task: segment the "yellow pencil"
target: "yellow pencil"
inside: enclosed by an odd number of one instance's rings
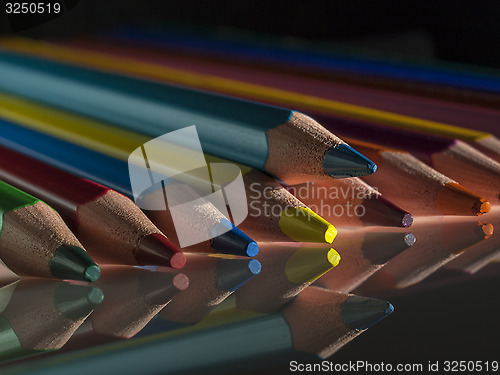
[[[451,125],[364,107],[318,97],[256,84],[178,69],[155,63],[144,62],[137,59],[118,57],[112,55],[48,43],[19,38],[0,39],[0,46],[6,50],[40,56],[51,59],[116,72],[122,72],[195,87],[268,102],[286,106],[295,106],[309,110],[330,115],[343,116],[359,120],[372,121],[388,126],[399,127],[461,140],[471,143],[481,151],[500,162],[500,139],[488,133]]]

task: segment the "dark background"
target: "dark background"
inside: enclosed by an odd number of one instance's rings
[[[168,25],[180,31],[193,25],[214,30],[225,28],[336,43],[384,53],[397,53],[410,58],[424,59],[433,58],[500,68],[500,1],[422,0],[346,0],[342,1],[326,0],[271,0],[265,1],[167,0],[64,0],[68,8],[77,3],[68,13],[42,25],[20,32],[20,35],[36,37],[59,37],[83,33],[92,33],[109,30],[125,25],[138,25],[157,24]],[[6,33],[12,30],[4,16],[0,21],[0,32]]]
[[[60,37],[109,31],[121,26],[166,25],[177,31],[189,30],[194,27],[217,31],[270,34],[279,37],[292,37],[347,46],[389,55],[397,54],[415,60],[437,59],[500,68],[500,1],[390,0],[309,1],[287,0],[251,1],[179,0],[80,0],[67,14],[15,34],[33,37]],[[498,264],[491,266],[477,276],[467,280],[447,283],[435,283],[431,280],[421,286],[398,293],[377,296],[391,301],[397,308],[393,316],[372,328],[339,351],[330,359],[340,363],[362,359],[374,362],[401,362],[426,363],[430,360],[498,360],[498,319],[500,311]],[[12,26],[3,13],[0,19],[0,34],[12,33]],[[276,373],[287,372],[287,366],[279,365],[273,369]],[[486,312],[482,318],[478,311]]]

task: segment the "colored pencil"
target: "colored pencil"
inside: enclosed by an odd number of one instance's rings
[[[377,291],[396,289],[402,289],[420,282],[472,246],[490,237],[493,232],[493,225],[470,220],[466,221],[462,218],[441,218],[434,218],[426,219],[414,224],[412,230],[418,240],[414,246],[396,256],[383,267],[356,289],[356,293],[371,294]]]
[[[202,53],[198,55],[154,47],[149,44],[125,43],[119,40],[97,40],[89,41],[76,40],[61,43],[69,47],[85,49],[91,51],[111,54],[118,56],[159,64],[164,63],[172,68],[187,69],[201,73],[214,75],[231,79],[238,79],[242,76],[246,76],[247,80],[256,84],[267,85],[291,91],[298,87],[302,93],[312,95],[320,95],[328,99],[342,101],[361,106],[444,123],[490,132],[499,135],[496,125],[499,119],[500,112],[464,104],[459,104],[442,100],[424,98],[416,96],[393,93],[379,89],[367,88],[340,83],[330,79],[327,75],[312,77],[305,72],[301,74],[288,73],[286,69],[278,70],[263,66],[248,64],[238,64],[236,55],[231,59],[214,59]]]
[[[264,70],[236,67],[228,63],[200,63],[199,59],[183,59],[171,54],[154,51],[152,55],[159,55],[159,63],[164,63],[177,69],[189,69],[194,71],[226,78],[246,81],[291,91],[299,86],[302,94],[317,95],[327,99],[344,101],[354,104],[399,113],[398,108],[415,108],[414,103],[407,104],[398,102],[388,108],[380,105],[374,107],[368,99],[372,98],[381,104],[387,104],[391,98],[385,98],[383,93],[362,93],[357,89],[346,86],[336,86],[320,80],[310,82],[299,76],[290,76],[277,73],[270,74]],[[472,148],[457,140],[452,141],[441,137],[426,136],[415,132],[409,142],[408,134],[402,134],[395,143],[385,144],[390,147],[403,148],[410,147],[412,151],[422,155],[427,163],[429,156],[428,154],[433,145],[441,151],[438,155],[434,149],[431,166],[443,173],[460,182],[466,187],[490,199],[498,197],[498,184],[500,180],[500,164],[488,158]],[[366,141],[378,143],[379,138],[386,142],[392,139],[383,137],[384,128],[375,126],[372,138],[362,131],[367,125],[370,129],[370,124],[359,124],[355,121],[347,121],[341,118],[331,118],[319,115],[314,117],[329,130],[334,133],[356,138],[360,136]],[[450,119],[445,114],[456,114],[456,107],[444,112],[442,117],[432,117],[428,120],[449,122],[455,125],[464,125],[455,121],[456,117],[460,119],[470,119],[464,126],[471,126],[483,120],[477,113],[467,114],[460,114]],[[137,59],[138,54],[123,46],[124,52],[119,47],[117,54],[128,58],[133,57]],[[401,114],[417,117],[422,117],[421,113],[426,111],[417,106],[414,112],[405,112]],[[100,51],[109,53],[117,48],[109,45],[103,44],[108,48],[96,48]],[[154,58],[146,52],[144,59],[155,62]],[[500,111],[497,118],[493,117],[490,122],[495,125],[500,118]],[[418,146],[418,137],[424,138],[425,143]],[[398,133],[394,129],[386,128],[388,132]],[[139,56],[142,57],[142,50],[138,47]],[[481,183],[487,177],[487,184]],[[85,44],[84,48],[94,48]]]
[[[87,253],[56,211],[40,200],[0,180],[0,211],[2,215],[2,220],[0,228],[0,258],[3,264],[19,275],[37,276],[54,278],[94,281],[98,279],[100,273],[99,268]]]
[[[151,78],[164,82],[175,83],[250,99],[278,105],[293,106],[309,112],[318,112],[326,115],[341,116],[364,121],[370,121],[389,126],[408,129],[440,136],[459,139],[469,143],[496,161],[500,161],[500,140],[487,132],[468,129],[437,121],[433,121],[350,104],[340,101],[327,99],[319,95],[309,95],[298,92],[298,88],[290,91],[246,81],[243,73],[238,80],[198,73],[187,69],[170,68],[166,60],[162,59],[161,64],[157,62],[153,63],[145,62],[136,57],[119,58],[112,55],[81,48],[58,46],[54,44],[24,40],[17,40],[8,44],[8,48],[18,52],[37,55],[68,62],[90,66],[108,71],[118,71],[143,77]]]
[[[361,106],[400,114],[489,132],[500,136],[497,124],[500,119],[500,111],[446,101],[402,94],[396,94],[379,89],[371,88],[363,88],[356,85],[341,83],[329,79],[328,75],[309,76],[308,71],[301,74],[290,73],[285,69],[278,70],[268,66],[263,66],[258,64],[252,65],[251,61],[239,63],[238,56],[234,55],[229,59],[217,58],[202,52],[193,54],[188,52],[153,46],[149,43],[124,42],[122,39],[81,39],[58,42],[58,45],[82,49],[93,52],[108,54],[118,57],[151,63],[162,64],[172,68],[195,71],[200,73],[238,80],[243,76],[249,81],[258,84],[293,91],[299,86],[302,93],[312,95],[320,95],[328,99],[346,102]],[[13,43],[22,46],[24,40],[14,39],[8,39],[6,44]]]
[[[286,71],[299,75],[352,83],[362,86],[381,87],[387,90],[416,94],[428,97],[452,100],[463,103],[476,104],[497,108],[499,101],[496,93],[500,90],[498,70],[482,67],[434,60],[419,64],[412,61],[369,55],[333,47],[331,43],[316,43],[309,41],[301,43],[297,40],[292,43],[285,39],[273,40],[266,34],[264,43],[260,40],[249,41],[248,34],[244,39],[232,40],[221,38],[221,33],[207,37],[207,29],[204,33],[176,34],[171,32],[163,33],[158,30],[140,30],[135,28],[100,36],[99,40],[106,40],[113,44],[141,44],[157,50],[166,49],[170,51],[175,50],[198,56],[202,55],[220,61],[232,60],[235,64],[265,67],[280,72]]]
[[[320,277],[339,265],[341,259],[340,255],[333,249],[327,246],[310,246],[291,243],[269,243],[262,244],[257,258],[262,264],[263,269],[261,273],[238,289],[234,294],[237,307],[243,309],[263,313],[270,313],[279,309]]]
[[[8,149],[0,146],[0,179],[43,200],[57,210],[90,254],[99,261],[123,264],[157,264],[180,268],[185,264],[185,257],[147,218],[144,214],[134,203],[124,196],[104,186],[76,176]]]
[[[293,186],[286,187],[291,192],[299,199],[317,212],[327,220],[335,222],[337,226],[362,226],[366,225],[408,227],[413,224],[413,216],[387,199],[377,190],[369,185],[359,178],[351,178],[326,181],[319,181]]]
[[[293,111],[214,94],[122,76],[25,56],[2,52],[0,56],[1,90],[51,105],[144,133],[154,137],[192,125],[196,125],[203,149],[210,153],[266,171],[287,182],[298,182],[315,178],[346,177],[367,175],[376,171],[376,165],[308,117]],[[140,120],[136,117],[140,107]]]
[[[250,200],[248,205],[249,213],[246,219],[238,227],[257,241],[273,241],[332,242],[336,234],[336,228],[313,212],[269,176],[259,170],[238,164],[242,174],[247,196]],[[149,137],[75,115],[58,111],[35,103],[14,97],[0,94],[0,117],[11,119],[19,124],[114,157],[127,161],[133,151],[150,141]],[[156,151],[161,158],[152,162],[153,156],[147,156],[150,165],[154,162],[160,173],[162,168],[166,168],[195,189],[203,196],[205,191],[211,193],[213,188],[221,189],[225,182],[212,181],[209,175],[203,176],[197,173],[198,169],[182,173],[178,166],[169,161],[161,147],[166,148],[170,145],[161,143],[146,154],[155,155]],[[147,212],[161,229],[172,227],[172,223],[163,222],[170,216],[161,210]],[[229,161],[206,154],[206,159],[211,163],[230,163]],[[164,204],[164,191],[157,191],[149,199],[158,199]],[[160,203],[147,203],[148,206],[161,207]],[[187,197],[181,197],[180,203],[188,201]],[[68,128],[66,123],[71,123],[72,127]]]
[[[490,211],[491,205],[489,201],[466,189],[455,181],[435,170],[406,152],[381,146],[366,142],[350,140],[361,150],[379,163],[379,172],[372,176],[367,176],[363,179],[372,186],[376,186],[388,199],[418,215],[430,215],[434,214],[441,215],[481,215]]]
[[[185,290],[189,284],[189,278],[184,274],[168,269],[160,272],[156,272],[127,266],[103,266],[103,274],[98,286],[103,290],[106,297],[103,302],[90,317],[93,331],[101,335],[122,338],[129,338],[135,335],[164,307],[181,291]]]
[[[201,325],[171,332],[160,333],[156,335],[107,345],[101,349],[92,349],[61,355],[56,363],[50,359],[31,362],[7,369],[6,374],[16,371],[28,371],[34,375],[40,374],[50,367],[50,372],[57,373],[71,371],[75,374],[84,374],[97,366],[102,371],[112,371],[124,374],[133,374],[142,371],[146,360],[149,372],[173,373],[214,370],[218,367],[232,365],[233,361],[258,360],[263,354],[270,353],[277,356],[285,351],[304,352],[318,355],[323,358],[327,357],[368,328],[390,314],[393,310],[392,304],[384,301],[337,293],[311,287],[306,289],[288,306],[281,312],[269,315],[249,316],[248,312],[235,311],[231,314],[222,312],[208,317],[205,326]],[[188,361],[178,360],[188,352],[190,356]],[[253,334],[251,340],[246,336],[249,331]],[[219,322],[210,324],[210,318]]]
[[[495,203],[499,198],[500,164],[477,150],[463,141],[426,134],[399,128],[392,128],[366,122],[345,119],[337,117],[326,116],[319,114],[313,114],[326,128],[348,139],[353,138],[389,147],[407,151],[443,174],[457,181],[463,186],[488,199]]]
[[[256,276],[261,272],[261,263],[255,259],[233,258],[222,257],[218,255],[187,254],[188,261],[184,270],[190,280],[190,287],[159,312],[158,316],[169,324],[173,328],[194,324],[200,321],[215,307],[240,287]]]
[[[58,168],[109,187],[129,197],[133,197],[130,185],[128,164],[119,160],[45,135],[10,123],[0,119],[2,130],[0,137],[0,144]],[[231,252],[243,255],[254,256],[258,251],[258,245],[246,235],[234,226],[209,202],[204,202],[203,211],[196,211],[200,216],[195,217],[206,224],[212,222],[214,227],[218,227],[223,222],[231,226],[231,230],[218,236],[211,241],[206,241],[198,245],[200,250],[226,252]],[[158,228],[164,233],[167,233],[172,240],[175,233],[172,226]],[[219,221],[214,221],[214,218],[219,218]]]
[[[0,289],[0,298],[5,301],[5,306],[0,316],[2,323],[0,344],[0,361],[4,363],[18,359],[44,353],[61,348],[68,340],[85,319],[103,299],[103,294],[99,288],[81,285],[73,285],[63,282],[30,278],[25,278]]]
[[[170,68],[164,60],[161,64],[143,62],[136,58],[116,58],[111,55],[47,43],[24,40],[17,40],[8,44],[8,48],[18,52],[37,55],[52,59],[91,66],[108,71],[119,71],[144,77],[153,78],[157,80],[210,90],[227,94],[281,105],[298,107],[308,111],[319,112],[327,115],[342,116],[360,120],[366,120],[394,127],[399,127],[461,140],[468,142],[495,160],[500,161],[500,140],[489,133],[468,129],[440,122],[427,120],[364,107],[327,99],[317,95],[305,95],[294,90],[290,91],[244,81],[244,75],[237,80],[202,74],[183,69]]]
[[[386,263],[405,250],[414,245],[417,239],[412,233],[398,232],[390,232],[380,231],[372,232],[356,230],[343,230],[342,235],[336,241],[335,245],[342,255],[342,260],[339,265],[315,281],[314,285],[326,288],[333,291],[345,293],[352,292],[356,287],[360,285],[369,277],[383,267]]]

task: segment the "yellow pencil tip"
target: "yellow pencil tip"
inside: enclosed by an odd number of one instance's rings
[[[341,258],[338,252],[331,248],[327,255],[327,256],[328,261],[333,265],[331,266],[336,267],[340,262]]]
[[[340,255],[333,249],[326,247],[321,248],[315,247],[303,247],[294,253],[289,259],[286,264],[285,271],[289,281],[298,284],[311,283],[339,264],[340,260]]]
[[[306,207],[291,207],[281,213],[279,221],[279,225],[283,233],[292,240],[300,242],[332,243],[338,233],[334,226],[310,209]]]

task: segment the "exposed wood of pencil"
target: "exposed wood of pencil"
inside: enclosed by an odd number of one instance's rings
[[[415,214],[432,215],[432,214],[479,215],[489,212],[491,208],[489,201],[466,189],[453,180],[433,169],[408,153],[375,145],[365,142],[353,140],[359,148],[379,162],[380,166],[378,172],[372,176],[367,176],[364,180],[373,186],[377,187],[391,200],[397,204],[407,208]]]
[[[149,264],[153,263],[178,267],[183,265],[185,261],[183,255],[147,218],[141,210],[129,199],[106,187],[68,173],[4,147],[0,147],[0,179],[40,198],[56,209],[94,258],[100,261],[123,264]]]
[[[321,216],[339,226],[357,226],[368,225],[410,227],[413,221],[413,215],[388,200],[377,190],[359,178],[351,178],[326,181],[318,181],[287,188],[296,196]]]

